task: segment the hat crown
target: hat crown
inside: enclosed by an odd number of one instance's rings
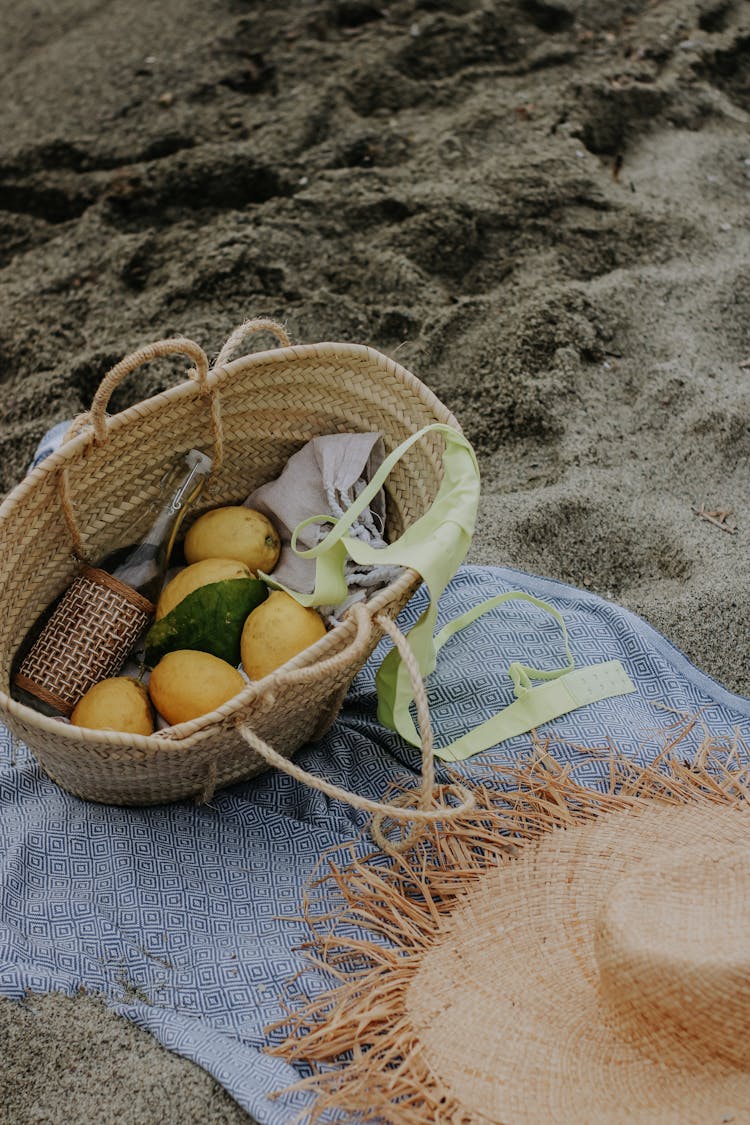
[[[681,1056],[684,1063],[689,1057],[699,1064],[708,1054],[736,1067],[750,1064],[750,897],[748,893],[750,846],[715,847],[711,852],[698,840],[694,846],[666,856],[662,850],[657,861],[621,876],[610,888],[598,916],[594,936],[600,996],[614,1031],[652,1057]]]

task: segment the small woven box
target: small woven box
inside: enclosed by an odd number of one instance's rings
[[[396,362],[364,345],[333,343],[291,346],[283,329],[270,321],[253,321],[242,332],[271,330],[283,346],[229,361],[221,357],[212,370],[202,349],[184,337],[147,346],[127,357],[106,376],[79,431],[28,475],[0,505],[2,613],[0,617],[0,719],[29,747],[46,773],[63,787],[84,798],[114,804],[146,805],[191,797],[206,798],[215,788],[249,778],[267,768],[267,760],[248,744],[247,730],[288,760],[303,743],[321,735],[335,718],[349,685],[384,632],[377,617],[395,618],[419,584],[419,575],[408,570],[303,653],[214,712],[151,736],[84,730],[45,716],[10,698],[10,676],[16,650],[41,612],[72,583],[80,569],[80,555],[92,563],[123,546],[136,516],[156,496],[164,469],[191,448],[203,448],[215,462],[212,478],[194,512],[242,500],[259,485],[278,476],[291,455],[315,436],[340,432],[381,432],[388,453],[423,426],[438,421],[459,429],[454,417],[426,386]],[[416,442],[394,468],[387,485],[387,538],[394,539],[429,509],[442,479],[443,436],[433,432]],[[113,388],[140,364],[173,352],[185,354],[193,365],[187,381],[109,418],[105,409]],[[242,337],[234,333],[228,347]]]
[[[15,685],[69,717],[80,699],[94,683],[117,673],[154,613],[154,605],[132,589],[101,569],[83,565],[80,573],[65,593],[50,618],[42,636],[36,640],[19,665],[13,679]]]

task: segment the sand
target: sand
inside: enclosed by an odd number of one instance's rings
[[[483,498],[472,562],[514,566],[588,587],[641,613],[701,667],[735,690],[750,695],[748,510],[750,306],[750,4],[745,0],[383,0],[295,0],[286,6],[247,0],[0,0],[0,378],[3,383],[0,492],[14,486],[47,425],[83,410],[107,367],[142,342],[182,332],[215,354],[232,327],[252,314],[275,316],[301,342],[329,339],[365,342],[397,357],[453,408],[476,447],[483,475]],[[231,1122],[248,1119],[211,1079],[90,999],[53,997],[0,1005],[0,1102],[12,1123]],[[113,405],[134,402],[180,374],[166,362],[134,376]],[[693,509],[729,514],[702,520]]]

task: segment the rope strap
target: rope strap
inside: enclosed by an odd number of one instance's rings
[[[246,722],[238,727],[240,734],[250,747],[267,763],[317,791],[375,816],[369,830],[377,846],[390,853],[403,853],[413,846],[427,824],[446,821],[464,815],[475,806],[475,797],[460,785],[436,787],[434,779],[433,737],[424,682],[407,640],[392,620],[384,613],[375,618],[375,623],[390,636],[400,653],[411,680],[420,725],[422,758],[422,776],[420,786],[401,795],[392,803],[377,802],[351,792],[311,774],[273,749]],[[383,827],[387,820],[411,825],[410,830],[397,841],[386,836]],[[461,802],[457,806],[436,805],[436,796],[451,793]],[[369,622],[367,610],[359,602],[351,609]],[[340,655],[342,662],[351,663],[351,649],[345,649]],[[310,672],[321,672],[320,668],[310,668]]]

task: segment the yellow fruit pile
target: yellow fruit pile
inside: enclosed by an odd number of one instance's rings
[[[138,734],[152,734],[154,729],[154,709],[171,725],[187,722],[217,709],[245,689],[246,682],[241,672],[226,661],[198,649],[185,648],[165,653],[152,670],[148,687],[126,676],[102,681],[89,690],[77,705],[70,719],[75,725]],[[270,573],[278,560],[281,546],[279,536],[270,521],[260,513],[240,506],[229,506],[207,512],[195,521],[184,542],[187,564],[163,589],[156,608],[156,621],[164,618],[192,592],[212,583]],[[285,591],[274,591],[246,617],[241,636],[241,664],[248,679],[257,680],[272,673],[326,634],[325,624],[316,610],[303,607]]]

